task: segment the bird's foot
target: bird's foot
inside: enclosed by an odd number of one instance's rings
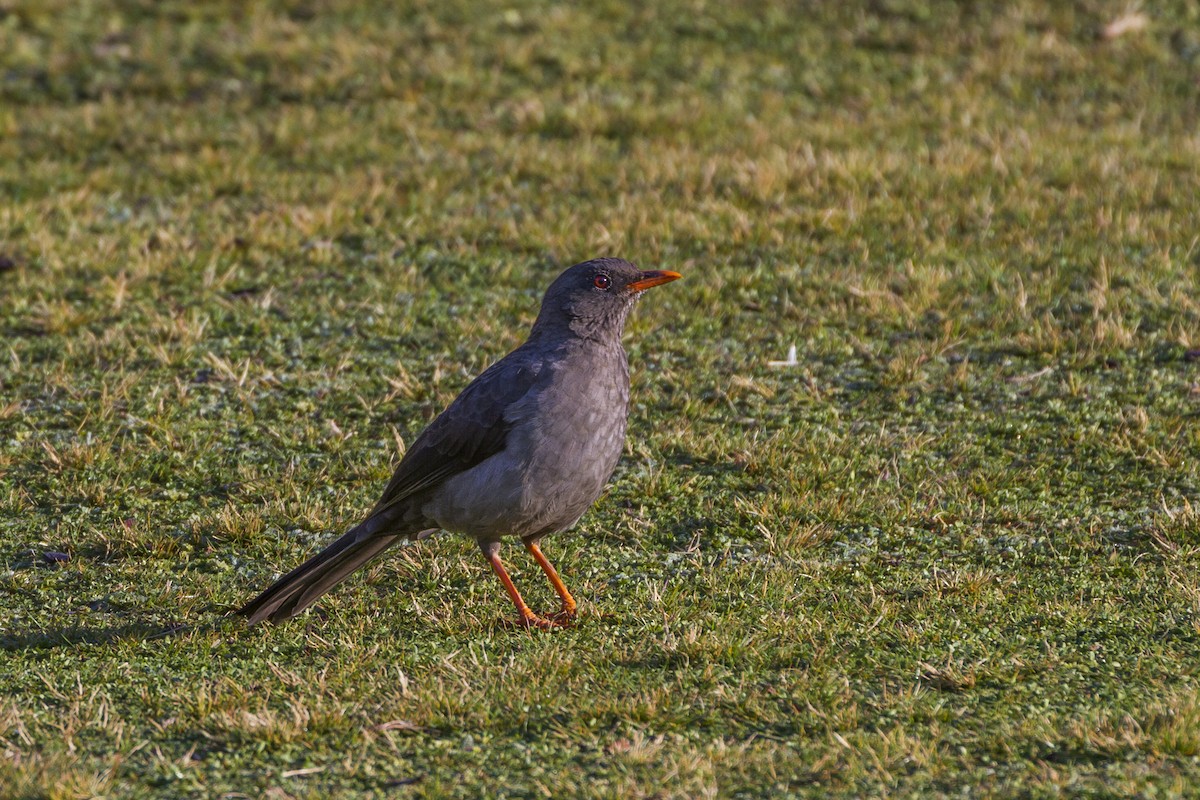
[[[563,618],[561,612],[548,619],[537,615],[532,610],[522,614],[516,620],[507,620],[506,623],[512,627],[529,629],[552,630],[563,627],[569,624],[570,620]]]
[[[559,611],[550,617],[548,620],[557,626],[562,627],[569,626],[575,622],[577,618],[576,608],[569,608],[565,606]]]

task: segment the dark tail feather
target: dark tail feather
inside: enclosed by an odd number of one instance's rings
[[[283,576],[257,597],[236,612],[248,618],[250,625],[266,619],[277,624],[295,616],[374,557],[403,537],[399,534],[379,535],[373,533],[379,526],[380,518],[374,517],[363,522],[333,542],[318,554]]]

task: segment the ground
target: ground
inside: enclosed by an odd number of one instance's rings
[[[1079,797],[1200,795],[1200,13],[1192,2],[706,2],[618,3],[96,2],[0,1],[0,768],[0,797]],[[448,535],[395,550],[288,625],[247,628],[228,613],[361,517],[412,437],[476,374],[522,339],[548,281],[571,262],[611,254],[686,275],[643,298],[626,333],[634,390],[627,450],[607,493],[575,530],[544,543],[583,608],[576,627],[552,634],[509,629],[507,598],[470,541]],[[556,607],[536,564],[512,546],[505,558],[534,608]]]

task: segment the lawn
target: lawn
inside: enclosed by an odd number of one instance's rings
[[[1200,9],[1193,2],[657,2],[204,2],[0,0],[0,798],[360,797],[1200,797]],[[449,534],[394,550],[289,624],[249,628],[228,614],[370,509],[404,447],[476,374],[523,339],[545,285],[567,265],[603,254],[685,274],[642,299],[625,334],[634,388],[626,452],[607,492],[574,530],[543,543],[582,606],[577,626],[550,634],[511,629],[508,599],[471,542]],[[535,563],[511,545],[505,560],[535,610],[557,606]]]

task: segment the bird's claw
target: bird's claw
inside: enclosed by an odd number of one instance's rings
[[[547,630],[551,630],[557,627],[553,622],[544,618],[532,614],[528,616],[522,616],[515,619],[505,620],[507,626],[515,628]]]
[[[575,613],[564,609],[548,618],[541,617],[531,611],[513,620],[506,621],[508,625],[519,628],[545,630],[553,630],[569,626],[575,619]]]
[[[549,619],[555,625],[561,627],[565,627],[574,623],[577,618],[577,614],[575,610],[564,607],[558,612],[551,616]]]

